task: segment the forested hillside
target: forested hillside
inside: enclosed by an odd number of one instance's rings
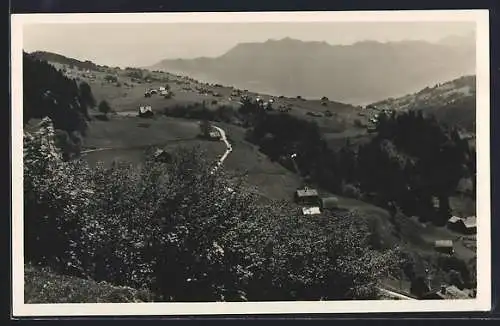
[[[88,110],[96,106],[95,100],[92,93],[91,87],[85,82],[78,83],[75,79],[69,79],[61,72],[45,61],[41,61],[28,54],[23,53],[23,116],[25,124],[29,123],[31,119],[40,119],[44,117],[51,118],[57,131],[58,144],[64,148],[65,155],[69,155],[77,151],[82,137],[85,136],[87,128],[87,122],[89,118]]]
[[[434,115],[438,120],[451,126],[458,126],[470,132],[475,132],[476,109],[476,75],[465,76],[443,83],[438,83],[431,87],[427,87],[415,93],[397,98],[391,98],[371,104],[381,110],[385,109],[398,111],[421,110],[427,114]]]

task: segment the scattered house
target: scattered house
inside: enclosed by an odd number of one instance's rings
[[[462,218],[456,216],[452,216],[448,221],[448,224],[453,225],[462,220]]]
[[[451,240],[436,240],[434,244],[434,249],[439,252],[451,255],[453,255],[454,251],[453,241]]]
[[[306,187],[303,189],[298,189],[295,193],[295,199],[296,203],[304,205],[318,205],[320,201],[319,195],[316,189],[311,189]]]
[[[159,89],[157,89],[161,92],[165,91],[167,89],[164,87],[159,87]]]
[[[303,215],[317,215],[321,214],[320,208],[315,206],[313,207],[302,207],[302,211]]]
[[[329,196],[331,197],[324,197],[320,199],[320,205],[322,211],[326,210],[337,209],[338,207],[338,198],[333,196]]]
[[[153,116],[154,114],[153,110],[152,112],[152,107],[149,105],[142,105],[144,106],[140,106],[139,109],[138,116],[141,117],[148,118]]]
[[[219,140],[221,139],[221,135],[219,131],[216,129],[210,126],[210,130],[208,132],[203,135],[210,140]]]
[[[161,90],[160,93],[161,96],[168,96],[169,95],[169,91],[164,89],[165,90]]]
[[[476,222],[477,220],[476,216],[471,216],[464,218],[459,217],[455,216],[452,216],[448,221],[448,227],[453,230],[459,232],[466,234],[473,234],[477,232],[477,226]]]
[[[429,300],[436,299],[469,299],[473,297],[473,294],[459,289],[453,285],[450,286],[442,285],[440,289],[431,291],[423,295],[421,299],[431,299]]]
[[[473,234],[477,232],[477,217],[475,216],[470,216],[466,218],[465,218],[464,222],[465,228],[465,233],[469,234]]]

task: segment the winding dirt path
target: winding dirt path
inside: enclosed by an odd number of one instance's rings
[[[225,152],[221,157],[217,163],[217,165],[212,172],[214,172],[223,164],[225,160],[232,151],[232,145],[228,142],[227,137],[225,131],[221,128],[216,126],[212,126],[219,132],[221,136],[221,140],[225,143],[226,147],[226,151]]]

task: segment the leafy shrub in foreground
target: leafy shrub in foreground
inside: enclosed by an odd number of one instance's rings
[[[148,288],[162,301],[221,301],[374,298],[376,281],[391,268],[395,255],[391,251],[379,252],[369,248],[369,229],[354,215],[338,216],[333,214],[313,220],[305,219],[288,203],[272,203],[267,206],[259,205],[255,197],[227,178],[222,171],[211,173],[213,167],[199,150],[180,149],[173,154],[173,163],[165,164],[149,161],[140,168],[118,163],[109,168],[99,165],[93,170],[80,161],[64,162],[53,143],[53,131],[49,120],[44,120],[40,132],[25,136],[25,251],[27,260],[49,266],[59,272],[136,288]]]

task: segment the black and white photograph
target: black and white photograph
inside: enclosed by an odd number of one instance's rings
[[[12,16],[12,169],[13,307],[15,316],[257,314],[458,311],[489,311],[490,293],[489,31],[487,10],[426,11],[85,14],[21,14]]]

